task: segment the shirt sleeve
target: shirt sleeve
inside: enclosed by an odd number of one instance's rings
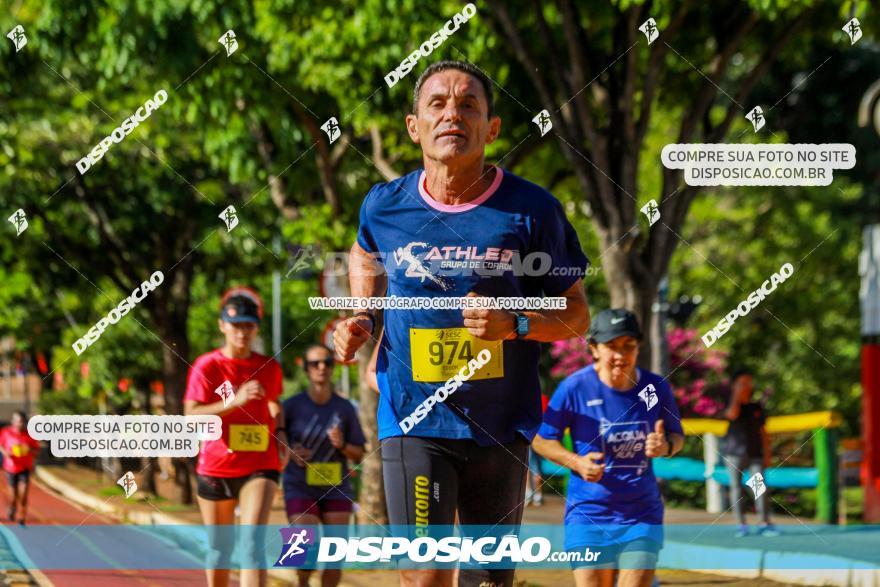
[[[562,441],[566,428],[569,428],[573,419],[573,408],[570,388],[569,379],[565,379],[559,386],[551,398],[544,414],[542,424],[538,431],[538,435],[545,439]]]
[[[357,412],[352,404],[346,400],[345,400],[348,404],[347,414],[345,426],[345,440],[350,444],[362,447],[366,445],[366,439],[359,421]]]
[[[375,253],[379,252],[379,248],[372,230],[370,210],[375,199],[374,195],[377,189],[380,184],[376,184],[368,193],[364,199],[360,209],[359,220],[359,225],[357,237],[357,243],[366,251],[370,253]]]
[[[657,384],[658,390],[658,394],[662,411],[661,417],[664,423],[665,432],[672,433],[683,434],[683,428],[680,413],[671,387],[666,380],[659,380]]]
[[[40,442],[35,439],[29,435],[25,435],[25,439],[26,443],[30,445],[32,448],[39,449],[41,448]]]
[[[571,287],[575,282],[583,277],[590,262],[583,252],[576,232],[565,216],[561,203],[550,195],[552,205],[542,209],[542,213],[535,216],[535,252],[543,252],[549,254],[551,262],[550,268],[539,279],[543,292],[549,296],[559,295]]]
[[[203,403],[211,403],[214,401],[211,396],[214,390],[210,388],[209,378],[207,373],[208,363],[202,360],[197,360],[193,366],[189,370],[184,400],[191,400]]]
[[[276,360],[272,358],[272,367],[270,387],[267,391],[267,397],[269,401],[278,401],[278,400],[282,394],[283,388],[283,374],[280,366]]]

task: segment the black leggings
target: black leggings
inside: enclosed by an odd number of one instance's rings
[[[405,436],[382,440],[381,449],[389,524],[414,526],[439,525],[454,525],[456,510],[461,525],[519,525],[522,519],[525,485],[528,468],[528,441],[519,435],[511,444],[482,447],[472,440],[442,439]],[[512,587],[515,569],[461,569],[459,585],[467,587],[490,583],[494,587]]]

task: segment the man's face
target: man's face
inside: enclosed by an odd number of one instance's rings
[[[485,145],[493,143],[500,132],[500,117],[488,118],[488,105],[484,89],[478,79],[464,72],[451,69],[431,75],[422,85],[417,106],[417,115],[407,115],[406,120],[408,133],[414,142],[421,145],[425,157],[446,163],[459,161],[466,162],[484,158]]]

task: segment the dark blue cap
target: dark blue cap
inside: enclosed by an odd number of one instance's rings
[[[618,337],[625,336],[632,336],[638,339],[642,339],[642,334],[637,317],[631,312],[625,309],[607,309],[598,313],[592,320],[588,338],[597,343],[606,343]]]
[[[258,324],[260,323],[259,311],[256,303],[248,297],[241,295],[235,295],[227,299],[223,305],[221,311],[221,320],[232,323],[251,322]]]

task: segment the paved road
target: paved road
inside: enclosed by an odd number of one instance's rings
[[[165,587],[202,586],[206,584],[203,571],[147,570],[133,570],[135,558],[145,550],[168,562],[171,568],[177,563],[191,566],[194,560],[193,555],[181,551],[178,546],[139,531],[136,527],[121,526],[111,518],[81,508],[34,483],[30,490],[29,524],[25,529],[5,521],[0,528],[0,564],[8,584],[71,587],[86,585],[98,587],[134,586],[141,587]],[[691,572],[663,571],[660,575],[663,585],[686,585],[690,587],[738,587],[748,585],[781,586],[769,581],[740,580]],[[573,585],[571,574],[566,570],[550,571],[525,571],[518,574],[518,587],[561,587]],[[358,571],[345,574],[343,585],[349,587],[394,587],[398,584],[396,573],[388,571]],[[77,566],[112,566],[115,570],[51,570],[52,565],[59,566],[59,560],[75,560]],[[119,537],[119,531],[137,533],[138,548],[134,549]],[[528,521],[535,523],[550,513],[547,509],[528,509]],[[8,504],[4,491],[0,497],[0,512],[5,512]],[[123,499],[117,495],[107,500]],[[48,569],[36,572],[33,567]]]
[[[129,545],[119,540],[119,524],[106,516],[88,511],[40,487],[39,483],[32,483],[29,497],[28,526],[23,528],[4,520],[0,535],[7,543],[6,548],[0,540],[0,561],[3,566],[34,566],[49,570],[30,572],[30,580],[45,587],[80,587],[84,585],[99,587],[114,587],[133,586],[137,587],[194,586],[205,585],[204,571],[148,570],[133,570],[130,563],[137,555]],[[192,556],[171,543],[163,541],[132,528],[132,532],[137,532],[138,551],[145,549],[173,565],[177,561],[189,567],[193,564]],[[58,560],[75,560],[78,566],[112,566],[115,570],[51,570],[51,566],[59,566]],[[9,508],[3,480],[3,492],[0,498],[0,512],[4,512]],[[118,526],[113,532],[102,531],[101,526]],[[123,499],[116,495],[108,499]]]

